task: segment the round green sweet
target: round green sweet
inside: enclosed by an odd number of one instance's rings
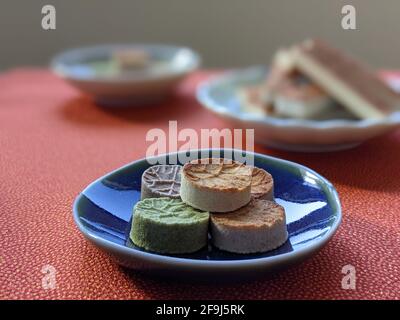
[[[130,237],[134,244],[147,250],[160,253],[178,254],[179,253],[192,253],[204,247],[207,243],[209,213],[195,209],[178,199],[164,197],[160,198],[147,198],[137,203],[134,209],[134,213],[132,221],[132,227],[130,233]]]

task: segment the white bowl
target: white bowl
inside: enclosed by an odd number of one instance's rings
[[[109,44],[75,49],[67,51],[58,55],[52,60],[51,66],[54,72],[82,91],[93,95],[96,101],[101,104],[109,106],[134,105],[158,101],[170,93],[171,91],[184,76],[198,68],[201,62],[200,56],[189,48],[166,45],[150,44],[136,44],[114,45]],[[89,63],[97,60],[110,59],[113,53],[118,50],[133,50],[145,51],[149,55],[151,60],[161,61],[166,66],[157,72],[131,71],[127,73],[120,73],[108,75],[98,75]]]
[[[264,80],[268,70],[263,67],[254,67],[246,69],[234,71],[215,77],[200,84],[197,91],[197,98],[200,103],[218,116],[229,121],[236,128],[246,128],[255,129],[255,142],[275,148],[292,151],[313,152],[335,151],[354,147],[367,140],[388,132],[400,126],[400,113],[396,112],[386,119],[378,120],[369,119],[365,120],[336,119],[330,120],[311,120],[287,119],[263,116],[243,111],[240,99],[237,94],[237,90],[244,86],[257,84]]]

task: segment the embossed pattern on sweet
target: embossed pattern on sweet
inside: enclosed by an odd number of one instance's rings
[[[149,168],[144,172],[142,176],[141,193],[141,198],[142,200],[146,198],[164,197],[179,198],[180,184],[181,176],[181,172],[182,166],[176,165],[157,165]]]
[[[251,196],[252,169],[239,162],[226,159],[219,159],[210,158],[208,159],[198,159],[185,164],[182,170],[182,177],[180,193],[182,200],[186,203],[196,208],[211,212],[226,212],[235,210],[249,203]]]

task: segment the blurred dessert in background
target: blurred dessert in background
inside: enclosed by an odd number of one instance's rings
[[[318,117],[335,106],[335,102],[321,89],[307,78],[296,72],[292,72],[291,74],[286,74],[286,76],[281,78],[280,82],[271,90],[273,93],[273,101],[274,111],[278,116],[300,118],[305,119]]]
[[[87,62],[87,64],[97,76],[105,76],[109,77],[121,75],[153,75],[162,74],[169,70],[169,64],[161,59],[156,59],[151,57],[150,53],[140,49],[141,48],[117,48],[112,51],[108,57],[100,58]]]
[[[116,64],[118,68],[122,70],[127,69],[142,69],[148,66],[150,62],[150,58],[149,54],[145,51],[137,49],[120,49],[114,51],[112,55],[112,59]]]
[[[320,86],[330,95],[356,116],[360,118],[383,118],[395,111],[400,110],[400,96],[396,93],[379,78],[374,71],[364,65],[359,61],[332,47],[328,44],[320,40],[308,40],[292,49],[292,55],[295,68],[312,79],[316,83]]]
[[[276,53],[266,80],[260,85],[240,89],[238,93],[246,111],[262,115],[287,118],[310,119],[323,119],[329,116],[339,117],[346,111],[358,119],[374,118],[378,119],[385,117],[393,112],[400,110],[400,95],[387,86],[374,72],[355,59],[334,48],[320,40],[307,40],[288,49],[280,50]]]

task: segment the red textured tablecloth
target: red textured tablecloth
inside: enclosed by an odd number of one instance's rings
[[[338,190],[343,205],[343,222],[332,241],[315,256],[301,265],[265,279],[247,283],[229,285],[177,283],[141,276],[121,268],[86,241],[74,225],[71,208],[74,198],[89,183],[100,176],[133,160],[144,157],[146,148],[145,135],[150,128],[167,128],[169,120],[177,120],[179,128],[225,128],[226,124],[202,108],[193,97],[196,83],[207,76],[207,72],[199,72],[191,76],[182,84],[176,97],[160,106],[130,110],[110,111],[95,106],[90,100],[46,70],[38,69],[16,69],[0,75],[0,298],[7,299],[64,299],[145,299],[192,298],[196,299],[231,298],[267,299],[272,298],[327,299],[400,298],[400,131],[375,139],[353,150],[326,154],[301,154],[270,150],[256,145],[256,151],[298,162],[314,169],[332,181]],[[342,266],[352,264],[356,269],[356,290],[342,290]],[[55,266],[56,274],[56,288],[52,290],[42,288],[42,268],[47,265]]]

